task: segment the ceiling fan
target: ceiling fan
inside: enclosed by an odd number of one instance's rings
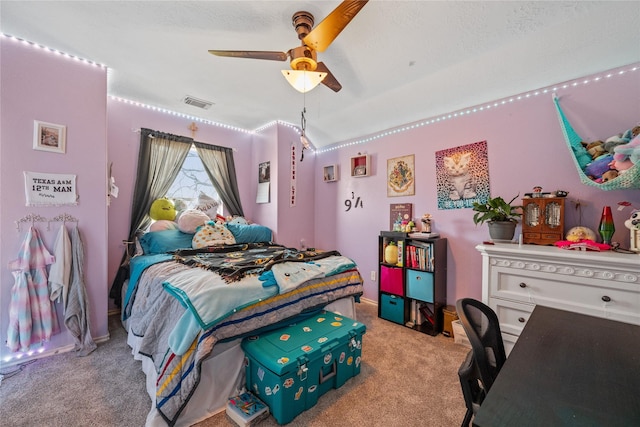
[[[317,52],[323,52],[366,4],[369,0],[345,0],[314,28],[314,18],[311,13],[304,11],[299,11],[293,14],[292,23],[302,44],[285,52],[271,51],[246,51],[224,50],[208,50],[211,54],[219,56],[282,61],[290,60],[291,69],[295,71],[312,71],[326,74],[321,82],[326,86],[336,92],[340,91],[342,87],[323,62],[317,62]],[[286,71],[282,71],[286,78]]]

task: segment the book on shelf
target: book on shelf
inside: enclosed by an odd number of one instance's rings
[[[440,237],[439,233],[435,233],[417,232],[413,232],[408,234],[409,239],[410,238],[417,239],[427,239],[438,238]]]
[[[419,309],[420,312],[428,323],[432,325],[432,326],[435,325],[435,319],[434,314],[428,306],[427,304],[422,304]]]
[[[418,268],[422,270],[431,271],[433,270],[433,244],[425,242],[410,241],[407,246],[407,255],[406,266],[412,268]]]
[[[399,204],[390,204],[390,226],[389,230],[394,230],[393,225],[399,217],[401,221],[407,221],[407,222],[412,220],[412,203],[401,203]]]

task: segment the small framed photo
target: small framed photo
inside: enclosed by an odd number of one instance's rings
[[[64,154],[66,151],[66,126],[50,123],[34,120],[34,130],[33,149],[38,150]]]
[[[370,162],[370,155],[363,155],[358,152],[358,156],[351,157],[351,177],[362,177],[369,176],[370,172],[369,170]]]
[[[338,180],[338,166],[339,165],[335,164],[333,165],[325,166],[323,169],[323,178],[324,182],[334,182]]]

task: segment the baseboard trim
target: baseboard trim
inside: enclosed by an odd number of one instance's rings
[[[371,304],[377,306],[378,304],[378,302],[364,297],[360,297],[360,301],[363,303]]]

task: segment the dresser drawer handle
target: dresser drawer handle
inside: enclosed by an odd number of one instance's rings
[[[526,288],[527,287],[526,283],[522,282],[518,285],[522,288]]]
[[[610,302],[611,300],[611,298],[610,297],[605,295],[606,296],[602,296],[602,301],[606,302]]]
[[[522,317],[519,317],[518,320],[520,323],[524,323],[525,321],[526,320]]]

